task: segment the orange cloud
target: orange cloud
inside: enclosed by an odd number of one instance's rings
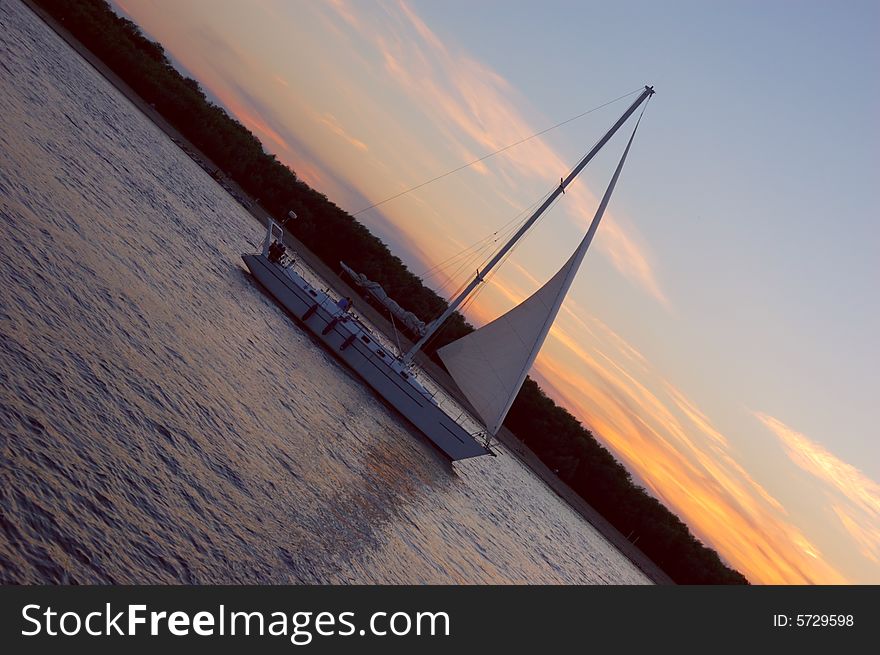
[[[842,526],[852,537],[865,557],[880,564],[880,485],[854,466],[842,460],[819,444],[788,426],[778,419],[760,412],[754,412],[755,416],[779,438],[789,457],[795,464],[821,481],[832,500],[831,508],[840,521]]]
[[[552,380],[551,393],[594,431],[627,465],[641,481],[689,524],[698,536],[716,548],[722,556],[756,583],[846,583],[844,575],[826,560],[818,546],[793,523],[784,506],[737,462],[729,440],[683,392],[656,373],[643,355],[603,324],[601,328],[589,315],[580,311],[557,320],[535,367],[542,380]],[[639,380],[618,361],[638,368],[643,374]],[[519,300],[515,291],[504,289],[512,301]]]
[[[342,138],[354,147],[362,151],[367,151],[368,147],[365,143],[349,135],[335,116],[328,112],[321,115],[318,119],[319,122],[329,128],[331,132]]]
[[[867,513],[880,517],[880,486],[855,467],[842,460],[805,436],[789,427],[776,418],[757,411],[754,415],[779,437],[792,460],[800,467],[816,476],[848,499]]]
[[[841,522],[844,528],[852,537],[857,544],[861,553],[867,558],[876,563],[880,564],[880,530],[875,522],[861,522],[864,518],[850,508],[841,505],[833,504],[832,509]]]
[[[308,183],[311,187],[319,188],[324,185],[325,179],[316,166],[306,162],[296,166],[296,176]]]
[[[785,507],[737,461],[729,439],[685,393],[657,373],[645,356],[604,323],[567,299],[535,366],[553,396],[587,424],[628,466],[647,487],[687,522],[699,537],[713,546],[731,564],[755,582],[776,584],[843,583],[848,580],[823,554],[820,548],[793,522]],[[532,293],[542,283],[521,266],[513,265],[523,284],[494,278],[490,286],[504,302],[484,302],[468,310],[484,324]],[[867,544],[872,535],[853,532],[854,539]]]
[[[286,140],[266,123],[261,117],[252,113],[248,110],[244,108],[236,96],[230,94],[217,95],[221,100],[239,120],[259,138],[270,142],[282,150],[289,152],[290,147]]]
[[[570,346],[565,357],[543,354],[538,365],[543,377],[551,378],[563,403],[588,424],[651,490],[687,522],[699,537],[712,544],[724,558],[754,582],[775,584],[842,583],[847,579],[823,558],[820,549],[786,518],[783,507],[737,464],[729,452],[722,457],[713,456],[714,450],[722,447],[718,440],[693,425],[682,425],[659,399],[610,365]],[[587,365],[583,374],[571,362],[572,354]]]
[[[667,389],[676,405],[692,422],[719,445],[723,447],[728,447],[728,440],[716,429],[711,424],[708,418],[695,406],[678,390],[670,384],[667,384]]]
[[[538,131],[516,107],[525,104],[502,76],[474,59],[447,46],[406,3],[389,6],[377,22],[375,14],[356,16],[359,6],[335,1],[331,7],[360,35],[374,45],[388,75],[429,118],[458,152],[493,152]],[[662,290],[645,247],[631,226],[624,227],[609,211],[596,243],[618,271],[668,308],[669,302]],[[504,152],[494,159],[499,169],[494,175],[499,185],[492,191],[503,198],[504,190],[519,189],[524,177],[542,185],[567,172],[572,162],[566,163],[542,138],[536,138]],[[576,225],[580,231],[594,212],[598,201],[582,182],[572,187],[566,198]],[[489,171],[482,164],[478,170],[485,175]]]

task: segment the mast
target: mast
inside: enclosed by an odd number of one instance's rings
[[[500,250],[495,255],[482,271],[478,271],[475,277],[456,298],[452,300],[444,312],[427,326],[425,333],[401,359],[403,364],[409,364],[415,355],[471,293],[484,281],[485,277],[503,258],[518,241],[566,188],[644,101],[654,94],[653,87],[646,86],[640,95],[616,122],[584,157],[570,173]]]

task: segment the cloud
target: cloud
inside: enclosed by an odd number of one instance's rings
[[[584,421],[650,491],[686,521],[697,536],[717,549],[723,558],[754,582],[798,584],[847,582],[845,577],[794,521],[782,503],[738,462],[730,440],[684,392],[657,372],[646,357],[602,322],[578,308],[556,321],[534,370],[550,394]],[[520,289],[504,289],[512,302],[519,300]]]
[[[368,147],[365,143],[349,135],[335,116],[328,112],[321,115],[318,119],[319,122],[329,128],[331,132],[347,141],[351,145],[361,151],[367,151]]]
[[[670,309],[670,302],[660,286],[653,269],[647,249],[638,245],[635,229],[626,232],[617,221],[612,220],[602,223],[602,234],[604,250],[611,260],[616,269],[627,277],[637,283],[666,308]]]
[[[880,532],[876,520],[872,522],[862,522],[864,516],[843,505],[832,504],[832,509],[841,522],[844,528],[852,537],[858,546],[861,553],[867,558],[876,563],[880,564]]]
[[[867,513],[880,517],[880,486],[857,468],[827,451],[824,447],[786,425],[778,419],[760,412],[754,412],[755,416],[767,427],[779,437],[792,461],[824,482]]]
[[[561,335],[565,352],[544,352],[537,366],[542,378],[553,380],[554,396],[585,421],[595,434],[615,452],[646,487],[684,519],[698,537],[711,544],[730,563],[754,582],[778,584],[845,583],[847,578],[827,560],[817,545],[787,516],[786,508],[737,462],[727,439],[683,393],[652,371],[656,393],[624,371],[602,349],[614,347],[614,340],[601,339],[588,350],[567,335]],[[680,419],[674,412],[682,408],[686,410]]]
[[[443,42],[405,2],[384,5],[384,11],[364,10],[362,5],[334,2],[331,8],[375,50],[386,74],[444,136],[447,143],[458,153],[493,152],[537,132],[538,128],[518,108],[528,105],[504,77],[475,59]],[[667,308],[670,304],[661,287],[647,250],[635,228],[617,219],[613,212],[607,212],[595,243],[618,271]],[[540,137],[493,157],[499,194],[518,188],[524,177],[544,185],[569,170],[572,162],[567,162]],[[582,182],[571,187],[566,197],[579,230],[583,230],[595,211],[598,200]],[[477,172],[488,173],[485,163],[481,163]],[[465,160],[477,159],[466,153]]]
[[[778,437],[792,462],[822,482],[831,500],[831,508],[840,521],[841,525],[852,537],[865,557],[880,564],[880,485],[854,466],[844,461],[817,443],[788,426],[780,420],[761,412],[754,412],[755,416]]]
[[[709,419],[689,400],[680,391],[667,382],[666,388],[678,408],[700,429],[720,446],[724,447],[728,447],[728,442],[725,436],[712,426]]]

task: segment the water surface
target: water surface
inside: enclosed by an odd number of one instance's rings
[[[284,314],[247,274],[239,254],[261,238],[261,227],[142,114],[17,1],[0,3],[0,442],[0,580],[6,582],[157,583],[646,583],[644,575],[510,455],[450,464]]]

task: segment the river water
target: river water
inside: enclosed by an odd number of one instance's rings
[[[644,575],[507,452],[451,465],[291,321],[248,275],[239,256],[261,237],[261,227],[184,153],[24,6],[8,1],[0,3],[0,377],[0,582],[90,583],[647,583]]]

